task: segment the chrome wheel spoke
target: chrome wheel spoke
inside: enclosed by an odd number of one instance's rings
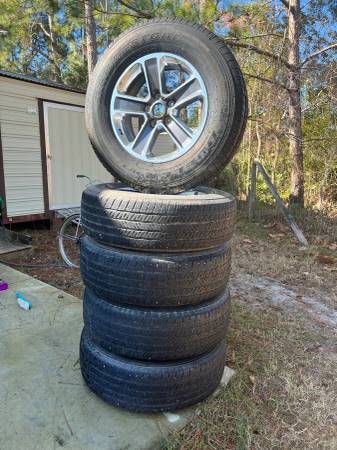
[[[146,120],[143,124],[140,130],[132,144],[132,150],[136,153],[140,155],[145,157],[150,154],[156,139],[158,135],[159,131],[157,126],[153,127],[151,126],[150,121]]]
[[[114,107],[114,111],[132,115],[145,115],[145,110],[147,103],[144,98],[126,95],[117,95],[115,99]]]
[[[176,124],[188,137],[192,138],[193,136],[193,132],[180,118],[173,116],[171,116],[171,118],[174,124]]]
[[[152,98],[157,94],[162,94],[162,74],[160,64],[160,58],[154,57],[143,62],[144,74],[149,93]]]
[[[133,61],[120,76],[113,90],[110,103],[110,119],[114,134],[125,151],[135,159],[151,163],[161,163],[175,160],[188,152],[199,138],[205,126],[208,112],[208,97],[205,84],[198,70],[188,61],[179,55],[162,52],[158,52],[145,55]]]
[[[181,120],[174,118],[173,118],[170,123],[165,123],[165,126],[166,130],[172,139],[177,145],[180,148],[182,148],[190,142],[192,138],[192,132]]]
[[[201,89],[199,81],[194,78],[187,81],[170,94],[170,98],[171,97],[175,98],[175,108],[179,109],[195,101],[204,97],[204,95]]]

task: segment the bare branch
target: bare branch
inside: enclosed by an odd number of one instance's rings
[[[125,12],[112,12],[99,9],[96,6],[95,11],[98,14],[94,14],[92,15],[96,16],[99,14],[115,15],[129,16],[132,17],[139,18],[143,17],[136,14],[133,14]],[[110,26],[105,28],[100,26],[100,28],[104,29],[108,29],[112,28]]]
[[[280,0],[287,9],[289,9],[289,4],[287,0]]]
[[[288,87],[284,84],[258,75],[254,75],[249,73],[243,73],[245,76],[259,80],[279,87],[284,89],[288,90]]]
[[[310,139],[301,141],[304,143],[304,144],[312,142],[320,141],[324,141],[335,142],[337,141],[337,138],[314,138]]]
[[[285,37],[281,34],[273,33],[267,33],[263,34],[259,34],[250,36],[240,37],[234,37],[226,38],[223,40],[228,41],[236,41],[249,39],[253,39],[259,37],[263,37],[270,36],[282,38]]]
[[[123,0],[117,0],[118,2],[119,3],[129,9],[135,12],[141,17],[150,19],[154,17],[154,14],[148,13],[150,12],[145,12],[133,5],[128,4],[128,3]]]
[[[39,26],[45,35],[49,38],[51,37],[50,33],[47,32],[47,31],[41,22],[38,22],[37,25],[39,25]]]
[[[251,44],[246,44],[235,41],[226,41],[226,43],[230,46],[232,46],[249,50],[266,57],[272,59],[277,62],[282,62],[287,68],[292,69],[293,67],[292,65],[288,63],[285,59],[275,54],[263,49],[261,49]]]
[[[311,60],[312,59],[313,59],[321,54],[334,48],[337,48],[337,43],[335,43],[330,45],[315,52],[306,58],[300,63],[300,67],[301,67]]]
[[[127,14],[129,13],[117,12],[111,12],[97,8],[96,6],[94,9],[95,11],[106,14],[111,14],[128,15],[133,17],[150,19],[156,17],[151,13],[147,11],[143,11],[135,6],[130,4],[123,0],[117,0],[119,4],[131,10],[132,11],[136,12],[137,15]],[[84,4],[86,1],[84,0]]]
[[[41,48],[37,49],[37,53],[39,53],[41,55],[51,63],[56,65],[56,63],[54,59],[50,54],[51,53],[45,52],[41,49],[39,49]]]

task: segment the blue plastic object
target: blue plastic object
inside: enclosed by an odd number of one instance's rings
[[[32,307],[32,303],[20,292],[16,292],[16,294],[15,294],[17,298],[18,303],[21,308],[26,310],[30,310]]]

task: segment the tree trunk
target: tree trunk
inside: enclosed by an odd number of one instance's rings
[[[52,76],[52,80],[57,82],[62,83],[62,76],[60,67],[58,63],[59,58],[57,52],[55,48],[55,37],[53,27],[53,20],[52,13],[48,13],[48,20],[49,34],[50,48],[51,58],[48,60],[51,62]]]
[[[205,15],[205,12],[207,0],[198,0],[199,8],[199,17],[202,21]]]
[[[272,174],[271,179],[273,184],[275,184],[275,177],[276,169],[280,152],[281,145],[280,144],[280,140],[277,134],[274,134],[275,146],[275,152],[272,165]],[[277,132],[279,131],[277,128]]]
[[[251,165],[252,145],[252,122],[250,119],[248,122],[248,144],[247,159],[247,163],[246,182],[246,194],[247,198],[248,198],[250,186],[250,179]],[[250,106],[248,111],[252,111],[251,106]]]
[[[88,72],[89,78],[96,64],[97,60],[97,52],[96,29],[96,25],[95,20],[93,14],[94,12],[95,0],[84,0],[85,8],[85,23],[86,39],[87,61]]]
[[[261,156],[262,142],[260,132],[259,122],[257,121],[255,122],[256,128],[257,146],[257,158],[259,159]]]
[[[289,204],[295,204],[304,205],[304,175],[303,156],[301,126],[302,121],[301,98],[301,84],[299,62],[299,46],[301,27],[301,13],[300,0],[289,0],[289,32],[288,34],[289,40],[288,63],[292,66],[289,70],[288,97],[289,107],[289,149],[292,160],[291,191],[289,199]]]

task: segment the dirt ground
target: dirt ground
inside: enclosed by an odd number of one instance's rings
[[[337,227],[336,218],[332,220],[316,216],[301,217],[299,221],[311,245],[308,249],[301,247],[283,222],[273,215],[261,214],[254,223],[248,223],[244,213],[240,213],[233,243],[233,265],[231,282],[232,300],[232,315],[227,354],[227,365],[235,369],[236,373],[229,385],[214,399],[208,401],[198,409],[193,422],[181,432],[172,436],[164,449],[197,450],[294,449],[298,450],[337,449],[337,338],[336,334],[337,318]],[[81,298],[83,287],[78,270],[62,267],[56,244],[57,229],[51,230],[42,228],[25,230],[33,236],[33,249],[1,256],[1,262],[20,264],[48,265],[48,267],[14,267]]]
[[[15,269],[26,273],[34,277],[80,298],[82,297],[83,291],[83,285],[81,279],[79,270],[68,268],[64,263],[59,253],[57,236],[61,224],[56,224],[50,229],[48,223],[36,223],[24,227],[20,226],[16,230],[32,237],[32,248],[18,252],[0,255],[0,262],[11,265]]]

